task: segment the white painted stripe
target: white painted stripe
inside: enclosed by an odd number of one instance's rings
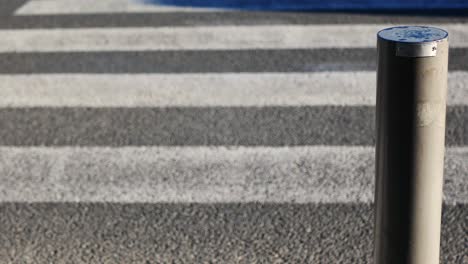
[[[0,30],[0,52],[56,52],[79,51],[128,51],[171,50],[211,50],[256,49],[337,48],[366,48],[375,47],[377,31],[391,25],[305,25],[263,26],[229,26],[171,27],[145,28],[104,28],[58,29],[10,30]],[[468,47],[468,26],[461,24],[449,24],[442,27],[450,32],[451,47]]]
[[[146,3],[142,0],[72,0],[34,0],[26,2],[23,6],[16,10],[15,15],[52,15],[75,14],[88,14],[111,13],[153,13],[176,12],[198,12],[215,11],[218,9],[199,8],[164,6]]]
[[[181,147],[75,148],[71,147],[57,148],[38,147],[30,148],[0,147],[0,201],[29,202],[64,202],[68,201],[91,202],[197,202],[204,203],[227,202],[255,202],[340,203],[371,202],[373,198],[374,160],[373,147],[335,147],[315,146],[313,147],[276,148],[266,147]],[[445,178],[445,203],[468,203],[468,190],[466,183],[468,175],[468,148],[454,148],[447,151]]]
[[[0,75],[0,107],[133,107],[236,106],[294,106],[317,105],[375,105],[375,72],[318,72],[305,74],[299,73],[265,73],[191,74],[125,74],[121,75],[105,74],[72,74]],[[449,72],[448,104],[454,105],[468,104],[468,72]]]

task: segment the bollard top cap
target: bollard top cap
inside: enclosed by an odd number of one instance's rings
[[[384,29],[378,32],[378,37],[385,40],[402,43],[410,43],[414,44],[438,41],[441,41],[448,38],[448,32],[442,29],[437,28],[433,27],[421,26],[398,26]]]

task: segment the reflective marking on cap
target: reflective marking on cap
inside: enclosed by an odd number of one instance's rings
[[[427,42],[412,44],[414,43],[402,43],[400,42],[396,43],[396,56],[405,57],[433,57],[437,55],[437,41],[432,41],[434,42]]]

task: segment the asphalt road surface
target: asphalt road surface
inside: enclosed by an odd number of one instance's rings
[[[373,216],[376,31],[384,27],[403,24],[435,25],[448,29],[451,43],[447,121],[447,145],[444,192],[441,263],[467,264],[468,207],[468,17],[353,14],[248,12],[154,6],[127,0],[0,0],[0,263],[372,263]]]

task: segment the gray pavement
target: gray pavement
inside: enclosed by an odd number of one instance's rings
[[[56,73],[189,73],[272,72],[309,72],[332,71],[376,71],[376,50],[371,48],[324,49],[265,50],[209,50],[193,51],[189,50],[177,51],[148,51],[136,52],[132,51],[110,52],[65,52],[55,53],[51,52],[33,53],[6,53],[0,54],[0,74]],[[468,48],[453,48],[450,52],[450,60],[449,69],[463,71],[468,69]]]
[[[303,106],[299,107],[202,107],[138,108],[10,108],[0,109],[0,117],[4,123],[0,134],[0,144],[8,146],[65,146],[69,145],[84,146],[143,146],[147,145],[180,146],[214,145],[219,146],[287,146],[310,145],[374,145],[374,124],[375,108],[370,106]],[[447,138],[446,142],[448,146],[465,146],[468,142],[468,106],[449,106],[447,113]]]
[[[3,263],[272,263],[340,263],[345,264],[372,263],[372,233],[373,219],[371,206],[366,204],[259,204],[255,203],[237,204],[171,204],[33,203],[5,203],[0,206],[0,244],[0,258]],[[467,205],[444,206],[442,230],[442,252],[441,263],[466,264],[466,221],[468,217]]]
[[[9,17],[21,6],[29,0],[1,0],[0,3],[0,18],[3,19],[5,18],[3,17]]]

